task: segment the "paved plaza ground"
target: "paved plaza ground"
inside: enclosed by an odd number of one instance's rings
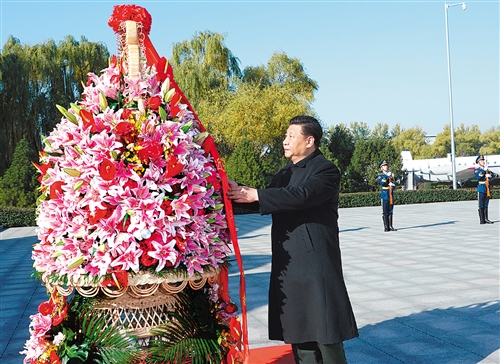
[[[349,364],[385,364],[400,363],[447,364],[500,363],[500,294],[499,289],[500,247],[500,204],[497,199],[490,202],[490,220],[496,221],[495,225],[479,225],[476,201],[407,205],[395,206],[394,225],[399,231],[384,233],[380,207],[339,209],[340,239],[345,279],[359,328],[360,337],[344,343]],[[38,304],[46,298],[45,290],[38,281],[30,279],[32,268],[31,254],[32,244],[37,242],[35,228],[10,228],[2,231],[0,239],[0,362],[4,364],[22,363],[23,357],[19,354],[28,336],[29,316],[37,311]],[[250,348],[255,348],[282,344],[267,340],[267,295],[270,266],[270,216],[250,215],[236,215],[240,247],[243,257],[247,290],[248,323]],[[238,301],[239,276],[236,261],[229,272],[233,300]]]

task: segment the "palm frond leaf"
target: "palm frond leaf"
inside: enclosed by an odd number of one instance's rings
[[[196,364],[221,363],[223,358],[223,354],[218,344],[218,336],[215,330],[215,325],[207,325],[204,318],[201,324],[200,319],[196,314],[196,296],[192,297],[186,293],[178,294],[178,302],[175,312],[169,312],[170,321],[150,331],[155,337],[150,343],[149,352],[150,356],[148,362],[152,363],[157,362],[164,362],[174,364],[183,364],[187,363]]]
[[[109,325],[106,315],[98,315],[88,312],[83,317],[81,324],[81,335],[85,337],[85,341],[91,346],[93,352],[102,359],[95,361],[104,364],[119,364],[132,363],[136,357],[142,353],[142,349],[139,347],[133,334],[125,330],[119,325]]]

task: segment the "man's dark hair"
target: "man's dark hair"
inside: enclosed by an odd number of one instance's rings
[[[310,116],[305,115],[301,115],[295,117],[290,120],[289,125],[302,125],[302,131],[305,136],[314,136],[314,144],[316,148],[319,148],[323,133],[322,128],[317,119]]]

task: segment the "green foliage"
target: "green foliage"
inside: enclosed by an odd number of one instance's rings
[[[396,151],[400,153],[404,150],[410,150],[413,158],[414,159],[429,158],[433,157],[430,154],[430,146],[426,144],[425,138],[426,134],[424,130],[419,126],[408,129],[402,129],[399,124],[393,130],[397,133],[391,140],[392,143]]]
[[[225,167],[228,177],[229,178],[236,181],[241,184],[257,188],[261,188],[265,187],[265,182],[259,157],[256,153],[253,143],[247,139],[243,139],[238,145],[228,159]]]
[[[83,346],[75,345],[74,352],[75,356],[83,357],[85,350],[92,350],[97,357],[101,358],[101,360],[94,360],[103,364],[133,363],[137,355],[142,351],[134,345],[136,345],[135,338],[130,334],[120,328],[119,325],[110,325],[105,315],[97,315],[90,312],[83,315],[81,326],[81,331],[80,335],[83,336]]]
[[[372,191],[378,188],[378,184],[376,178],[380,171],[378,165],[380,161],[385,159],[391,163],[391,170],[396,176],[401,176],[401,164],[400,157],[388,139],[373,137],[368,139],[359,139],[356,143],[355,149],[349,166],[347,171],[346,182],[347,190],[352,191],[361,192]]]
[[[157,339],[153,339],[149,350],[150,356],[147,362],[161,362],[175,364],[181,364],[186,363],[197,364],[222,363],[225,354],[218,342],[218,335],[224,327],[220,326],[213,318],[208,300],[201,291],[196,291],[188,292],[186,291],[178,295],[178,302],[175,312],[170,312],[171,321],[152,330],[151,333],[160,337]]]
[[[355,148],[355,144],[353,135],[349,128],[342,124],[338,124],[330,129],[329,134],[328,148],[331,152],[337,161],[337,166],[340,170],[343,175],[344,175],[351,161]]]
[[[6,207],[0,207],[0,226],[5,228],[16,227],[32,227],[37,225],[36,220],[36,208],[28,208]]]
[[[143,349],[137,345],[135,336],[118,324],[109,324],[116,321],[109,318],[105,310],[95,311],[94,306],[96,298],[87,298],[75,293],[68,303],[67,315],[59,325],[51,328],[50,334],[54,336],[62,332],[64,338],[57,348],[57,353],[63,363],[74,364],[82,363],[123,364],[136,362],[138,356],[143,353]]]
[[[459,189],[455,190],[451,189],[427,189],[403,191],[398,189],[394,193],[394,201],[396,205],[442,202],[477,200],[477,193],[475,189]],[[380,198],[379,191],[374,192],[356,193],[341,193],[339,199],[339,208],[361,207],[368,206],[380,206]],[[496,189],[491,192],[493,199],[500,199],[500,189]]]
[[[16,147],[12,163],[2,178],[0,176],[0,206],[25,207],[34,207],[38,196],[37,189],[38,185],[37,178],[37,169],[31,164],[34,159],[34,153],[26,139],[22,139]]]
[[[69,36],[57,44],[52,40],[32,46],[21,44],[17,38],[9,37],[2,50],[0,56],[0,144],[3,148],[0,152],[0,174],[1,176],[12,162],[15,147],[21,139],[26,139],[36,152],[41,151],[41,136],[48,134],[61,119],[61,115],[54,105],[58,104],[66,105],[71,101],[80,98],[83,89],[82,82],[86,80],[89,72],[97,73],[108,65],[109,52],[103,43],[90,42],[83,37],[78,41]]]
[[[482,145],[480,149],[478,154],[489,155],[496,154],[500,154],[500,126],[492,127],[481,134],[480,140]]]
[[[479,154],[479,151],[481,147],[481,133],[477,125],[473,125],[469,127],[462,124],[455,130],[455,146],[456,156],[459,157],[475,155]]]
[[[176,81],[181,89],[188,99],[190,103],[198,114],[200,100],[209,100],[212,90],[226,91],[232,87],[234,80],[240,77],[241,73],[238,58],[234,56],[224,43],[225,37],[223,34],[209,31],[197,32],[191,40],[174,44],[170,61],[173,67]]]

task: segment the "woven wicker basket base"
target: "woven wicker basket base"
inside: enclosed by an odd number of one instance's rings
[[[177,299],[175,294],[166,293],[161,290],[157,290],[153,295],[139,298],[132,297],[128,295],[124,295],[113,299],[106,298],[102,298],[94,305],[93,314],[100,316],[105,316],[107,325],[121,325],[127,330],[131,331],[140,338],[146,338],[151,336],[150,330],[172,320],[167,313],[175,311]]]

